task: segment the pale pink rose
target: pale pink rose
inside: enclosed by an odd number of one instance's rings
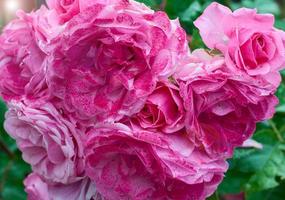
[[[96,192],[95,184],[91,182],[90,179],[86,178],[77,182],[69,184],[62,184],[50,185],[43,180],[40,176],[35,173],[32,173],[24,180],[25,190],[28,196],[27,200],[61,200],[65,199],[72,200],[99,200],[101,199],[100,195]]]
[[[54,9],[57,12],[60,23],[64,23],[70,20],[71,19],[80,12],[79,5],[79,0],[47,0],[47,4],[50,9]]]
[[[0,37],[0,93],[4,100],[9,101],[13,99],[19,99],[24,96],[27,98],[36,98],[40,96],[45,96],[47,91],[46,88],[47,88],[44,76],[44,70],[43,72],[45,55],[39,48],[35,35],[33,23],[34,13],[30,14],[26,14],[21,11],[17,13],[18,18],[9,23],[4,29]]]
[[[132,119],[138,122],[142,128],[147,129],[158,130],[165,133],[171,133],[176,132],[180,130],[185,127],[184,121],[184,117],[185,113],[184,110],[183,101],[179,93],[179,88],[175,85],[169,82],[159,82],[155,90],[149,95],[143,108],[139,113],[132,117]]]
[[[55,38],[51,44],[54,47],[53,52],[49,58],[48,76],[49,84],[52,93],[57,97],[62,100],[64,109],[75,114],[79,119],[94,119],[98,121],[107,119],[110,121],[121,119],[124,115],[130,116],[140,111],[144,104],[148,95],[155,89],[156,83],[159,79],[166,79],[174,72],[177,62],[183,57],[188,54],[188,49],[185,32],[180,26],[177,20],[173,21],[169,20],[166,14],[162,12],[155,12],[146,7],[132,1],[122,1],[101,1],[99,5],[97,1],[90,6],[85,5],[82,11],[68,22],[65,29],[62,34]]]
[[[277,88],[281,80],[278,71],[284,67],[285,67],[285,41],[284,32],[274,28],[274,16],[269,14],[257,14],[255,9],[250,9],[242,8],[233,12],[228,8],[217,3],[212,3],[194,23],[199,29],[203,40],[209,48],[220,50],[225,56],[226,61],[228,65],[233,67],[233,70],[243,76],[249,75],[254,77],[256,76],[260,76],[270,84],[272,85],[273,90]]]
[[[20,102],[13,102],[9,104],[9,109],[6,115],[6,119],[4,125],[5,129],[11,137],[15,139],[18,147],[22,152],[23,159],[32,166],[33,171],[39,174],[46,180],[50,182],[70,183],[79,180],[84,174],[82,131],[75,127],[73,120],[69,116],[63,117],[55,108],[51,103],[39,103],[38,99],[37,104],[30,102],[26,103]]]
[[[203,149],[198,149],[187,137],[186,133],[169,134],[147,131],[133,124],[129,127],[122,124],[114,124],[109,125],[105,124],[104,126],[97,126],[87,134],[88,139],[85,147],[86,159],[86,173],[94,182],[99,193],[105,198],[109,200],[121,200],[134,199],[138,200],[153,199],[172,199],[187,200],[192,199],[199,200],[203,200],[214,192],[218,185],[222,180],[223,174],[227,169],[227,164],[225,160],[214,159],[209,157]]]
[[[28,200],[50,200],[48,188],[48,186],[37,174],[33,173],[32,173],[24,180],[25,190],[28,196],[27,197]]]
[[[36,10],[33,14],[33,25],[35,37],[37,41],[38,45],[41,50],[47,54],[51,54],[52,48],[49,44],[54,38],[60,34],[61,34],[64,29],[64,25],[60,24],[60,18],[58,14],[57,14],[55,10],[48,9],[47,7],[41,5],[40,9]]]
[[[203,50],[199,50],[192,53],[189,61],[189,65],[186,65],[178,71],[176,76],[180,87],[180,93],[184,100],[184,105],[186,110],[186,118],[185,125],[191,140],[198,144],[200,141],[211,156],[231,157],[234,147],[242,145],[244,141],[250,137],[255,132],[256,123],[271,118],[275,111],[275,107],[278,103],[278,99],[267,90],[259,86],[253,78],[249,77],[241,77],[231,73],[225,63],[223,58],[219,56],[212,56]],[[261,81],[260,86],[263,86]]]

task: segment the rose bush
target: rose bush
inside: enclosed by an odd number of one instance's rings
[[[29,200],[79,199],[134,200],[160,199],[179,200],[204,200],[214,192],[222,180],[228,167],[226,160],[232,156],[233,150],[237,147],[269,147],[260,144],[258,140],[250,140],[257,123],[271,118],[278,101],[274,94],[280,82],[280,71],[285,63],[285,33],[273,27],[274,18],[270,15],[261,15],[250,9],[241,9],[234,12],[216,3],[210,5],[195,23],[200,30],[203,39],[210,50],[196,50],[191,53],[187,43],[186,34],[178,20],[170,20],[164,12],[155,12],[143,4],[130,0],[47,0],[48,8],[43,6],[38,10],[27,14],[19,11],[18,18],[7,26],[0,38],[0,94],[8,103],[8,111],[6,115],[5,128],[11,137],[15,139],[25,161],[31,165],[33,173],[24,181]],[[284,140],[273,123],[272,128],[280,141]],[[190,16],[186,13],[181,13],[182,21]],[[279,178],[274,177],[269,182],[274,184]],[[8,149],[2,148],[13,158]],[[283,147],[274,146],[279,152]],[[276,163],[283,159],[277,159]]]
[[[149,94],[155,89],[157,80],[164,79],[173,73],[180,58],[184,57],[188,52],[186,37],[185,33],[179,24],[177,20],[172,21],[162,12],[154,12],[141,4],[130,1],[120,1],[112,1],[108,4],[103,2],[98,3],[97,1],[75,16],[68,22],[64,31],[64,38],[61,34],[53,40],[52,44],[53,48],[48,69],[48,83],[52,93],[63,101],[63,108],[69,112],[74,113],[78,118],[85,119],[93,118],[98,121],[105,120],[112,121],[120,119],[125,115],[130,116],[140,110],[143,106]]]
[[[9,105],[9,111],[7,112],[4,127],[11,137],[15,139],[19,148],[22,152],[23,159],[27,162],[32,165],[33,170],[40,175],[46,180],[50,182],[69,183],[81,179],[84,174],[83,149],[82,138],[83,134],[82,130],[77,129],[70,117],[65,117],[60,114],[52,104],[49,103],[13,102]]]

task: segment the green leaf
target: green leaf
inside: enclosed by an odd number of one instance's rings
[[[245,7],[250,8],[257,9],[259,13],[270,13],[276,15],[280,15],[280,9],[278,5],[275,1],[271,0],[244,0],[238,3],[234,3],[230,6],[235,10],[241,7]]]
[[[282,82],[278,89],[276,94],[279,99],[279,105],[277,109],[277,112],[283,112],[283,108],[279,108],[284,105],[285,105],[285,94],[284,96],[285,92],[285,83],[283,82]]]
[[[148,6],[154,9],[156,9],[161,2],[162,1],[156,0],[136,0],[139,2],[143,3]]]
[[[29,174],[31,170],[29,165],[24,162],[21,158],[19,151],[15,159],[11,160],[11,159],[6,157],[5,161],[5,165],[0,165],[0,199],[7,200],[13,199],[22,200],[26,199],[26,195],[24,191],[23,181],[25,177]],[[4,158],[2,153],[2,157],[0,153],[0,157]]]
[[[181,20],[184,21],[190,21],[188,20],[192,21],[192,19],[196,18],[198,14],[200,14],[202,10],[202,6],[201,5],[198,1],[195,1],[189,5],[189,7],[180,14],[179,15]]]
[[[276,108],[276,112],[280,112],[284,113],[285,111],[285,105],[281,105]]]
[[[26,199],[26,195],[24,191],[23,181],[25,177],[29,174],[31,170],[29,165],[24,162],[21,157],[21,154],[17,148],[15,141],[6,133],[3,127],[4,119],[4,115],[7,109],[4,102],[0,101],[0,140],[11,153],[13,155],[8,155],[5,151],[0,151],[0,199],[3,200],[12,200],[10,199],[24,200]]]
[[[276,135],[267,123],[263,123],[258,126],[258,132],[254,135],[254,139],[259,142],[264,146],[262,150],[254,149],[242,149],[244,148],[236,149],[235,151],[233,159],[229,160],[230,165],[230,169],[226,174],[225,179],[219,187],[219,192],[222,194],[237,194],[244,191],[252,193],[255,192],[259,192],[263,190],[276,187],[280,184],[279,180],[285,178],[285,152],[284,154],[285,145],[277,140]]]
[[[204,43],[203,42],[203,41],[199,33],[199,30],[195,28],[193,32],[192,39],[190,43],[190,47],[192,51],[193,50],[200,48],[206,48]]]
[[[246,184],[250,177],[250,173],[244,173],[234,169],[232,169],[227,172],[223,181],[220,185],[218,189],[219,193],[224,194],[237,194],[243,191],[244,188],[243,188],[245,184]]]
[[[252,158],[248,159],[257,162],[258,163],[254,166],[259,166],[257,167],[252,167],[256,169],[257,169],[253,176],[249,179],[249,181],[246,185],[246,190],[249,191],[258,191],[275,187],[279,185],[278,180],[277,182],[277,177],[285,178],[284,168],[285,164],[285,156],[284,152],[280,147],[278,143],[274,146],[266,147],[263,149],[269,152],[265,154],[260,154],[257,158],[261,158],[256,160],[257,156],[252,156]]]
[[[194,1],[195,0],[168,0],[165,8],[166,11],[171,18],[177,18],[179,15],[181,13],[187,9]]]
[[[276,28],[278,28],[284,30],[285,30],[285,19],[277,19],[275,24]],[[285,71],[283,69],[283,75]]]
[[[275,15],[279,15],[280,14],[280,10],[278,5],[275,1],[269,0],[255,0],[255,8],[257,8],[260,13],[270,13]]]
[[[6,105],[5,104],[1,99],[0,101],[0,132],[2,132],[3,134],[4,130],[3,125],[5,117],[5,113],[7,109]]]
[[[284,191],[285,185],[284,181],[282,184],[277,187],[271,189],[258,192],[251,193],[247,193],[246,195],[246,199],[249,200],[258,200],[256,199],[265,200],[284,200],[285,194],[285,189]]]
[[[1,99],[0,102],[0,141],[2,141],[7,147],[11,152],[13,152],[17,150],[17,147],[14,140],[8,135],[4,129],[3,125],[4,123],[5,117],[5,113],[7,110],[7,108],[5,104]]]
[[[261,150],[255,150],[246,156],[242,158],[238,161],[237,166],[241,172],[254,172],[259,171],[264,169],[264,167],[271,158],[274,154],[275,146],[267,145],[263,145],[263,149]]]
[[[264,147],[262,150],[256,150],[248,155],[236,161],[236,167],[239,171],[248,173],[252,173],[245,187],[246,191],[252,192],[253,191],[259,191],[275,187],[279,185],[277,178],[285,178],[285,172],[284,168],[285,164],[285,160],[284,145],[278,142],[275,135],[273,131],[267,130],[266,129],[260,131],[255,135],[254,139],[262,143]]]

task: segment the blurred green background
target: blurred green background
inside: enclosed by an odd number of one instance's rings
[[[244,199],[249,200],[285,200],[285,73],[283,73],[283,81],[277,93],[280,100],[280,104],[277,108],[277,112],[274,118],[268,121],[258,124],[257,130],[254,139],[264,145],[263,150],[251,149],[237,149],[233,158],[229,160],[230,166],[229,170],[226,174],[223,182],[217,191],[209,200],[240,200]],[[4,103],[0,101],[0,200],[21,200],[26,199],[23,186],[23,179],[30,173],[30,168],[21,158],[21,154],[17,149],[15,142],[5,133],[3,126],[4,116],[6,108]],[[193,25],[193,21],[200,15],[207,5],[214,1],[208,0],[138,0],[157,10],[165,10],[171,18],[179,18],[182,25],[187,31],[191,49],[204,47],[197,30]],[[261,13],[273,13],[276,17],[276,27],[285,30],[285,0],[220,0],[219,2],[233,9],[244,7],[255,8]],[[40,6],[45,1],[41,0],[0,0],[0,29],[8,21],[14,17],[15,10],[15,5],[22,8],[27,11]],[[15,1],[14,7],[7,6],[8,1]]]

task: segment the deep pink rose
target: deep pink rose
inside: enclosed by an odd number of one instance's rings
[[[226,61],[228,65],[233,67],[233,70],[243,76],[247,74],[254,77],[259,75],[276,89],[281,81],[278,71],[284,67],[285,67],[285,41],[284,32],[274,28],[274,16],[269,14],[257,14],[255,9],[250,9],[242,8],[233,12],[228,8],[217,3],[212,3],[194,23],[199,29],[203,40],[209,48],[220,50],[225,56]],[[236,71],[237,69],[241,71]]]
[[[95,185],[87,178],[84,179],[74,183],[68,184],[62,184],[50,185],[47,183],[39,176],[35,173],[32,173],[24,180],[25,190],[26,191],[28,196],[27,200],[61,200],[65,199],[72,200],[101,200],[100,195],[96,192]]]
[[[165,133],[171,133],[176,132],[184,128],[184,117],[185,113],[184,110],[183,101],[179,93],[179,88],[173,84],[169,82],[159,82],[156,88],[153,93],[149,95],[143,108],[140,112],[133,116],[133,120],[135,120],[139,123],[142,128],[147,129],[156,129],[161,131]]]
[[[185,65],[177,75],[180,88],[180,93],[184,100],[184,105],[187,112],[185,125],[191,140],[197,144],[202,143],[208,153],[213,156],[228,157],[232,155],[233,148],[242,145],[244,141],[250,137],[255,130],[256,123],[271,118],[275,112],[274,108],[278,103],[278,99],[266,90],[257,86],[255,82],[251,77],[239,77],[229,71],[222,57],[218,56],[212,56],[203,50],[199,50],[192,53],[189,65]]]
[[[57,12],[60,23],[64,23],[70,20],[71,19],[80,12],[79,5],[79,0],[47,0],[47,3],[50,9],[53,9]]]
[[[30,14],[26,14],[23,12],[18,12],[18,19],[14,20],[5,27],[0,37],[0,92],[2,97],[7,101],[14,99],[19,99],[25,96],[27,98],[35,98],[41,96],[45,96],[47,91],[43,68],[44,68],[44,61],[45,55],[39,48],[35,35],[33,23],[34,13]]]
[[[187,138],[186,134],[181,133],[173,134],[166,134],[158,132],[150,132],[133,125],[132,128],[122,124],[116,124],[112,125],[105,125],[101,127],[96,127],[87,134],[88,139],[85,147],[86,157],[86,173],[94,182],[99,193],[105,198],[109,200],[121,200],[134,199],[138,200],[153,199],[169,199],[190,200],[188,199],[203,200],[213,193],[223,178],[223,174],[227,168],[227,164],[223,159],[219,160],[213,159],[207,156],[203,149],[199,149]]]
[[[84,174],[83,156],[82,131],[76,128],[71,117],[63,117],[55,108],[51,103],[36,103],[28,102],[27,104],[22,102],[12,102],[9,106],[9,110],[6,115],[6,119],[4,125],[7,132],[16,140],[18,147],[22,152],[23,159],[27,162],[32,165],[33,171],[37,173],[50,182],[70,183],[79,180]]]
[[[136,3],[132,1],[120,0],[118,1],[103,1],[99,4],[95,0],[92,6],[87,6],[76,16],[67,23],[65,29],[62,34],[55,38],[51,44],[54,47],[53,52],[49,59],[48,75],[49,85],[53,94],[57,97],[62,100],[64,109],[74,113],[77,118],[84,119],[88,119],[92,118],[98,121],[107,119],[111,121],[119,119],[125,115],[130,116],[142,109],[147,97],[155,88],[157,80],[161,79],[165,79],[172,74],[175,70],[176,65],[180,58],[188,54],[188,48],[185,33],[177,21],[170,21],[166,14],[162,12],[154,12],[141,4]]]

